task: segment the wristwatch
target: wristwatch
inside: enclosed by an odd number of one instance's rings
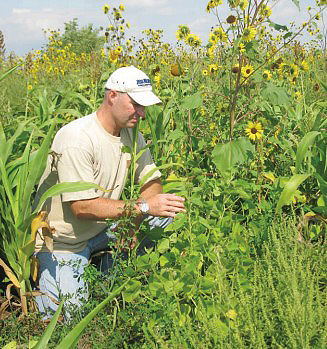
[[[143,198],[141,198],[141,201],[139,203],[139,208],[142,213],[143,215],[144,213],[144,215],[148,213],[149,209],[149,205],[145,199]]]

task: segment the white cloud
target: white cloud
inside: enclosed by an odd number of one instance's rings
[[[275,21],[281,24],[287,25],[290,21],[294,21],[298,22],[302,20],[306,17],[304,13],[306,12],[303,10],[300,12],[295,4],[288,0],[280,0],[272,9],[272,15],[271,17],[272,21]]]
[[[26,51],[26,46],[37,49],[48,42],[43,32],[43,29],[58,29],[63,27],[64,22],[72,19],[77,16],[74,10],[70,9],[55,11],[53,9],[47,8],[35,10],[24,8],[13,8],[10,15],[1,19],[3,32],[4,32],[7,53],[13,50],[19,54]]]
[[[125,0],[123,4],[129,7],[147,8],[151,7],[152,8],[157,8],[162,7],[162,6],[167,4],[168,2],[168,0]]]
[[[31,9],[23,8],[13,8],[12,10],[12,14],[14,15],[18,15],[30,13],[33,11]]]

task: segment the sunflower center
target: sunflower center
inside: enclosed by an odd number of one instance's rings
[[[246,72],[248,74],[250,74],[251,70],[252,69],[247,69]]]
[[[252,134],[256,134],[258,131],[254,126],[252,129],[251,127],[251,132]]]

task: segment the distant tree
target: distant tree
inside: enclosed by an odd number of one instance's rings
[[[1,30],[0,31],[0,58],[3,57],[4,57],[5,51],[5,45],[4,36]]]
[[[71,44],[71,50],[76,53],[79,54],[83,52],[88,53],[98,50],[103,46],[104,42],[104,38],[99,35],[100,29],[93,28],[93,24],[89,24],[81,28],[78,27],[77,18],[75,18],[71,21],[65,24],[64,33],[58,37],[62,42],[64,46]]]

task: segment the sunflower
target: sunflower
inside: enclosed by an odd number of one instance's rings
[[[109,12],[110,8],[111,7],[107,4],[105,5],[104,5],[102,9],[103,9],[104,14],[107,14]]]
[[[215,64],[210,64],[208,68],[209,72],[213,74],[216,72],[217,72],[218,68],[219,67]]]
[[[122,18],[122,15],[120,11],[116,11],[114,14],[114,17],[116,20],[120,20],[118,19]]]
[[[305,71],[308,71],[309,70],[309,66],[307,62],[304,60],[303,60],[300,65],[300,68]]]
[[[157,87],[160,87],[161,75],[159,72],[156,72],[153,79],[156,84]]]
[[[299,69],[297,65],[295,64],[291,64],[290,67],[290,75],[293,77],[297,77],[299,73]]]
[[[242,38],[244,41],[249,42],[253,39],[255,38],[256,34],[256,29],[254,27],[250,26],[249,26],[245,28],[243,33]]]
[[[241,0],[239,4],[240,9],[243,11],[245,11],[248,5],[248,0]]]
[[[123,4],[120,4],[119,7],[120,11],[122,11],[122,13],[125,9]]]
[[[216,44],[218,40],[216,36],[212,33],[209,33],[209,43],[212,44]]]
[[[270,7],[266,5],[263,5],[260,10],[260,14],[264,17],[270,17],[272,13],[272,11]]]
[[[214,147],[215,147],[219,140],[220,139],[216,136],[214,136],[211,140],[211,146]]]
[[[256,141],[257,140],[261,139],[263,134],[263,131],[261,123],[257,122],[248,122],[247,129],[246,127],[245,131],[250,140]]]
[[[269,81],[271,79],[272,75],[270,71],[268,70],[264,70],[262,76],[265,80]]]
[[[243,76],[243,77],[247,78],[248,77],[253,73],[254,69],[251,65],[247,65],[241,68],[241,72]]]
[[[218,41],[225,42],[227,41],[227,35],[225,31],[224,31],[222,27],[216,27],[213,31],[213,33],[217,39]]]
[[[122,48],[121,46],[117,46],[116,49],[116,51],[119,55],[121,53],[123,49]]]
[[[209,75],[208,74],[208,70],[204,69],[202,71],[202,75],[205,76]]]
[[[179,30],[176,32],[176,37],[178,41],[183,40],[184,36],[182,32]]]
[[[238,46],[239,51],[240,53],[244,53],[245,51],[245,45],[242,43],[241,42]]]
[[[176,32],[176,36],[178,40],[184,39],[185,38],[190,34],[190,30],[188,26],[186,25],[179,25],[178,27],[178,31]]]
[[[297,91],[296,91],[294,95],[295,99],[298,100],[302,98],[302,96],[301,92]]]
[[[207,5],[206,7],[206,11],[208,12],[212,11],[210,10],[214,8],[217,6],[222,4],[222,0],[210,0]]]

